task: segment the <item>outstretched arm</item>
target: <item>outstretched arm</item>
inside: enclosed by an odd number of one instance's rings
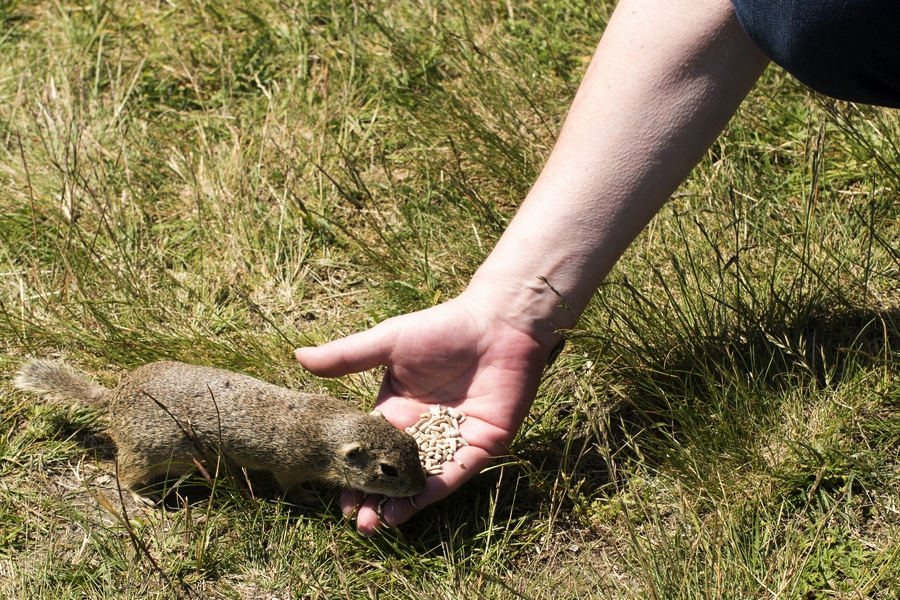
[[[460,297],[431,309],[390,319],[364,332],[314,348],[298,349],[296,358],[309,370],[321,376],[338,376],[383,365],[389,367],[376,404],[386,417],[401,428],[413,423],[433,402],[458,407],[470,416],[460,429],[471,445],[458,453],[466,467],[446,462],[443,475],[429,478],[428,489],[413,500],[421,507],[447,496],[507,448],[532,405],[545,361],[560,338],[558,330],[571,328],[614,263],[690,172],[729,120],[769,62],[741,29],[728,0],[621,0],[604,33],[545,168],[495,248]],[[371,534],[379,523],[375,508],[379,500],[346,492],[341,500],[345,512],[356,509],[359,531]],[[416,513],[408,499],[393,499],[385,506],[384,517],[390,525],[401,523]],[[556,291],[565,298],[568,309],[561,307]]]

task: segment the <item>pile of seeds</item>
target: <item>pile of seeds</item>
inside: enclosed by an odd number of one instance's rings
[[[428,412],[422,414],[417,423],[406,428],[406,432],[411,434],[418,444],[420,460],[428,476],[443,473],[442,464],[449,460],[454,460],[454,455],[458,448],[469,445],[460,435],[459,426],[466,418],[465,414],[453,408],[445,408],[438,405],[431,407]],[[461,466],[465,466],[462,461],[456,460]]]

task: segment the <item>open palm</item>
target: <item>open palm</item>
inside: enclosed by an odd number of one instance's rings
[[[465,295],[427,310],[390,319],[367,331],[314,348],[301,348],[296,351],[297,360],[306,368],[319,376],[336,377],[384,365],[388,368],[376,402],[377,408],[397,427],[404,428],[416,422],[432,405],[439,404],[463,411],[468,417],[460,427],[462,435],[470,445],[457,450],[456,460],[444,463],[442,475],[429,477],[426,490],[413,499],[415,505],[406,498],[390,499],[383,507],[384,520],[391,526],[407,521],[421,507],[444,498],[487,465],[493,458],[505,454],[534,399],[543,367],[549,352],[526,333],[510,325]],[[345,514],[357,510],[357,526],[363,534],[372,534],[379,524],[377,507],[382,498],[348,490],[342,494],[341,504]]]

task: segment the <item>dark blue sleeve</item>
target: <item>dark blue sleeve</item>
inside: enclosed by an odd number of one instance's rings
[[[838,99],[900,108],[900,0],[732,0],[739,22],[750,37],[768,57],[810,88]]]

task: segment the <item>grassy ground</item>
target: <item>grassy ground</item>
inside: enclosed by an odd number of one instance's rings
[[[162,357],[227,367],[283,384],[328,392],[369,407],[381,374],[318,381],[296,367],[290,350],[355,332],[393,315],[430,306],[458,293],[491,247],[545,159],[612,6],[604,2],[265,2],[0,2],[0,368],[0,597],[36,598],[891,598],[900,595],[900,220],[900,123],[895,112],[816,99],[773,66],[708,156],[622,260],[596,297],[546,382],[510,457],[397,531],[364,540],[339,513],[334,489],[320,488],[323,505],[310,511],[283,503],[265,477],[252,488],[224,479],[212,495],[162,511],[142,511],[121,500],[114,479],[114,450],[95,409],[42,404],[11,389],[9,377],[24,356],[62,357],[109,385],[126,369]]]

